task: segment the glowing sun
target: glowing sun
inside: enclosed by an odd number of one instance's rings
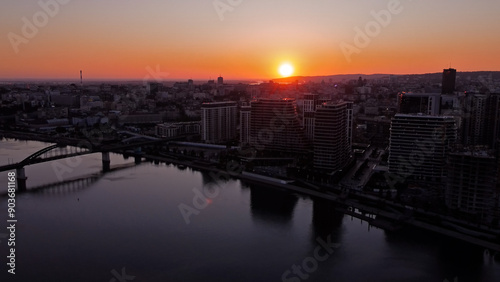
[[[284,77],[288,77],[292,75],[294,71],[294,70],[293,66],[288,63],[283,63],[279,68],[279,73]]]

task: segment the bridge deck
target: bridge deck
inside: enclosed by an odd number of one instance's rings
[[[17,163],[0,166],[0,172],[8,171],[24,167],[29,165],[47,162],[67,158],[89,154],[103,152],[115,152],[125,150],[131,148],[135,148],[144,146],[165,143],[178,138],[172,138],[170,139],[166,139],[150,140],[136,143],[126,144],[121,143],[115,144],[104,144],[94,145],[87,141],[82,140],[77,144],[70,144],[67,142],[55,144],[40,150],[32,154],[23,160]],[[42,158],[39,157],[53,150],[68,146],[82,149],[86,149],[89,151],[84,151]]]

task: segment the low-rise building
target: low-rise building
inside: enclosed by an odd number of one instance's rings
[[[169,138],[190,134],[200,134],[200,122],[196,121],[194,122],[188,122],[168,123],[158,124],[155,128],[155,132],[158,137]]]

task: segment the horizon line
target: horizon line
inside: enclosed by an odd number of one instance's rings
[[[361,75],[369,76],[380,75],[397,75],[395,76],[414,75],[439,74],[442,72],[426,72],[424,73],[345,73],[339,74],[305,75],[296,75],[287,77],[263,78],[226,78],[227,81],[262,81],[266,82],[276,80],[299,78],[321,77],[338,76]],[[119,81],[121,82],[126,81],[135,82],[144,81],[151,82],[155,81],[162,82],[175,82],[181,80],[206,81],[215,80],[217,79],[207,78],[168,78],[159,80],[139,78],[115,78],[111,77],[105,78],[100,78],[92,77],[84,80],[84,82],[109,81]],[[63,82],[71,81],[80,82],[80,76],[73,78],[50,78],[42,77],[38,78],[34,77],[0,78],[0,82],[12,82],[45,81],[65,81]],[[472,70],[458,71],[457,69],[457,73],[480,72],[500,72],[500,70]]]

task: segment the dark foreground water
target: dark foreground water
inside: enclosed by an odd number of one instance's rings
[[[17,195],[16,256],[16,275],[7,274],[8,240],[3,236],[7,235],[7,197],[0,197],[0,281],[265,281],[475,281],[500,281],[500,264],[483,255],[483,250],[427,232],[411,229],[393,233],[368,227],[367,223],[333,211],[331,204],[300,195],[245,183],[238,180],[215,182],[210,175],[188,169],[182,170],[173,165],[144,163],[135,166],[132,159],[125,160],[122,155],[112,155],[111,166],[121,168],[100,176],[101,158],[99,153],[77,159],[27,166],[28,188],[82,177],[89,182],[54,184],[50,188]],[[2,140],[0,144],[0,164],[21,160],[49,143]],[[0,193],[7,190],[7,173],[0,173]],[[205,201],[200,200],[203,194],[213,196]]]

